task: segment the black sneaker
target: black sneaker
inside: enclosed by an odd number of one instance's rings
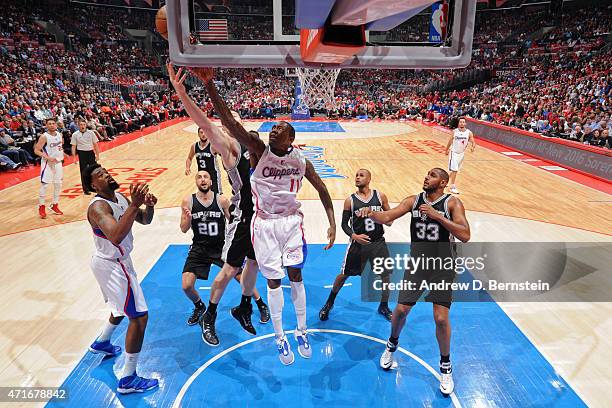
[[[251,318],[252,310],[252,305],[250,304],[246,307],[239,306],[231,308],[231,314],[240,324],[244,330],[253,335],[256,335],[256,331],[252,324]]]
[[[324,321],[328,320],[330,311],[331,311],[334,305],[333,304],[333,303],[326,302],[322,308],[319,313],[319,317],[321,321]]]
[[[187,323],[188,326],[192,326],[198,323],[200,320],[203,314],[205,313],[206,309],[205,307],[203,308],[194,307],[193,311],[190,317],[188,318]]]
[[[380,304],[378,308],[378,313],[382,315],[386,319],[389,321],[391,321],[392,316],[392,312],[387,305]]]
[[[216,334],[215,325],[216,313],[211,316],[210,314],[204,313],[201,320],[200,319],[200,323],[202,330],[202,340],[209,345],[214,347],[219,345],[219,340]]]
[[[264,324],[269,322],[270,320],[270,315],[268,306],[264,303],[262,303],[261,306],[259,304],[258,307],[260,315],[260,323]]]

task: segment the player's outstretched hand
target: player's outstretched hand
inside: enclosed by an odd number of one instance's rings
[[[329,249],[333,246],[335,241],[336,231],[335,227],[330,226],[328,229],[327,233],[327,237],[329,242],[324,248],[324,250],[328,250]]]
[[[169,61],[167,64],[167,68],[170,80],[171,83],[175,90],[178,94],[182,94],[186,93],[184,83],[189,74],[189,72],[181,67],[175,72],[173,65]]]
[[[209,67],[192,67],[194,68],[189,68],[190,71],[201,80],[206,83],[207,82],[211,81],[214,77],[214,69]]]
[[[130,185],[130,193],[132,205],[138,208],[144,204],[145,199],[148,192],[148,185],[143,183],[136,183]]]
[[[191,212],[189,208],[187,207],[182,207],[182,211],[185,216],[189,219],[191,219]]]
[[[149,207],[154,207],[157,203],[158,199],[157,198],[154,194],[150,193],[147,193],[145,197],[144,204]]]
[[[363,218],[368,218],[372,213],[373,212],[370,207],[362,207],[362,208],[358,210],[357,216]]]
[[[186,168],[185,173],[186,177],[187,176],[191,175],[191,170],[190,168]]]
[[[362,245],[366,245],[370,243],[370,237],[366,234],[353,234],[351,237],[352,239]]]

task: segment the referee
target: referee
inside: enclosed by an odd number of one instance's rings
[[[78,162],[79,160],[81,178],[84,194],[89,196],[90,192],[83,178],[84,171],[87,166],[96,162],[99,160],[99,150],[97,137],[93,131],[87,129],[87,123],[85,119],[81,118],[78,122],[79,126],[79,131],[74,132],[71,138],[72,156],[78,155]]]

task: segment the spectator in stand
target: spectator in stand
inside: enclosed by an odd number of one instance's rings
[[[6,156],[8,156],[15,162],[25,166],[35,163],[35,159],[25,150],[21,148],[16,146],[15,140],[7,133],[7,129],[3,128],[0,128],[0,152]]]
[[[13,162],[10,158],[4,155],[0,154],[0,170],[6,170],[4,169],[11,170],[15,170],[19,168],[21,164]]]

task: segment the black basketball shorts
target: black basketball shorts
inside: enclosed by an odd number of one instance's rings
[[[221,248],[210,248],[201,244],[194,243],[190,248],[183,270],[183,273],[188,272],[194,273],[197,279],[207,280],[209,275],[211,265],[213,264],[222,267],[224,263],[221,258]]]
[[[376,257],[385,259],[389,257],[389,251],[384,238],[366,245],[362,245],[354,241],[349,245],[341,271],[342,274],[349,276],[361,276],[367,262],[369,262],[373,268]],[[392,273],[392,270],[386,270],[382,273],[385,274]]]

